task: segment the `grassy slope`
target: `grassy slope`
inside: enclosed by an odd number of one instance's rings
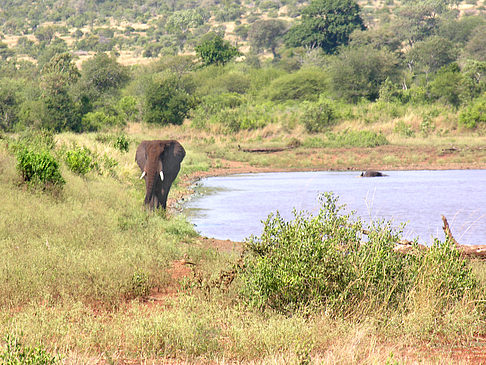
[[[234,291],[222,292],[204,281],[189,281],[181,294],[164,296],[164,292],[175,285],[171,269],[174,262],[183,259],[196,263],[200,278],[216,278],[219,271],[229,267],[234,255],[206,248],[182,215],[172,212],[167,215],[146,213],[142,207],[144,185],[138,179],[139,170],[133,160],[136,145],[141,139],[160,138],[179,138],[188,152],[177,184],[171,194],[173,198],[181,197],[187,189],[186,179],[199,174],[232,172],[235,166],[248,170],[261,166],[273,168],[299,168],[296,162],[310,153],[317,158],[308,158],[307,168],[361,168],[358,156],[374,155],[383,160],[401,161],[418,153],[422,143],[417,140],[413,148],[396,145],[388,146],[388,154],[371,149],[342,149],[336,150],[300,148],[282,153],[259,155],[239,152],[235,142],[243,140],[247,146],[280,145],[292,137],[277,129],[248,133],[237,136],[213,136],[184,127],[152,129],[133,124],[128,130],[131,139],[130,152],[125,154],[95,140],[95,134],[82,135],[64,134],[57,136],[58,146],[75,142],[101,154],[106,153],[118,161],[115,177],[92,173],[80,178],[63,167],[62,173],[68,183],[58,197],[20,186],[14,160],[0,141],[0,218],[0,335],[22,333],[25,343],[33,346],[42,345],[50,351],[63,354],[69,363],[97,363],[110,360],[176,358],[182,361],[194,359],[221,362],[229,359],[279,363],[300,362],[310,359],[320,363],[381,363],[391,358],[408,361],[426,356],[428,348],[411,356],[405,342],[422,346],[422,340],[441,346],[450,341],[457,344],[474,342],[474,334],[482,330],[481,322],[468,312],[468,303],[450,309],[447,319],[437,326],[433,301],[425,295],[405,320],[399,316],[379,314],[368,322],[335,321],[321,315],[305,320],[301,316],[285,317],[269,312],[262,314],[239,305]],[[153,296],[157,287],[162,300],[145,302],[130,299],[150,291]],[[464,152],[454,157],[461,166],[468,166],[476,153]],[[438,160],[437,151],[451,142],[447,139],[429,147],[431,160]],[[321,157],[339,154],[344,164]],[[439,354],[438,361],[447,361],[454,353]],[[456,137],[460,147],[472,143],[467,139]],[[476,264],[476,271],[484,278],[483,264]],[[485,167],[486,159],[482,154],[480,167]],[[480,140],[473,138],[473,144],[481,144]]]

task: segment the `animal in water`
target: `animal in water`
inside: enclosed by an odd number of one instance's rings
[[[364,172],[362,172],[360,176],[363,177],[379,177],[388,176],[381,172],[373,170],[367,170]]]
[[[144,204],[152,210],[161,207],[166,210],[167,199],[172,183],[176,178],[180,170],[181,163],[187,153],[179,142],[175,140],[148,140],[141,142],[137,149],[135,159],[142,172],[140,179],[144,178],[146,185],[146,192]]]

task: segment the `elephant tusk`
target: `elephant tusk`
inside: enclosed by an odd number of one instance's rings
[[[164,179],[164,176],[162,170],[160,173],[161,181],[165,180]]]
[[[141,180],[146,174],[146,173],[144,170],[142,174],[140,177]]]

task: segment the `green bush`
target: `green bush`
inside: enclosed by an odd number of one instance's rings
[[[85,132],[90,132],[97,131],[101,129],[114,126],[120,124],[122,124],[119,118],[115,117],[117,116],[108,115],[104,112],[100,110],[86,113],[82,118],[80,129],[80,131]]]
[[[336,119],[336,114],[334,109],[330,102],[325,100],[321,100],[315,104],[307,104],[304,112],[302,117],[302,121],[306,129],[310,133],[316,133],[322,131],[331,126],[335,123]]]
[[[48,150],[44,149],[36,150],[23,146],[17,150],[16,154],[17,160],[17,169],[22,175],[23,180],[30,183],[47,185],[51,184],[56,185],[61,185],[65,183],[65,181],[61,175],[59,165],[57,161]]]
[[[460,112],[458,121],[461,126],[472,129],[476,128],[479,124],[486,123],[486,94],[480,98],[476,100],[473,104],[464,109]]]
[[[57,355],[53,356],[49,354],[46,350],[41,347],[33,347],[24,346],[17,337],[7,334],[5,338],[5,348],[3,352],[0,352],[0,359],[2,364],[7,365],[52,365],[61,363],[61,357]]]
[[[365,225],[361,219],[352,214],[343,214],[336,197],[329,192],[320,197],[322,206],[317,215],[294,211],[294,220],[286,221],[278,214],[271,214],[264,223],[264,230],[260,237],[252,236],[246,243],[246,253],[241,274],[241,293],[250,305],[263,309],[270,308],[288,314],[301,310],[327,309],[335,313],[348,313],[365,308],[370,310],[383,309],[400,309],[406,298],[412,296],[416,289],[425,285],[434,289],[437,296],[444,299],[444,305],[459,301],[476,288],[477,282],[471,270],[452,243],[438,241],[428,250],[421,250],[414,245],[412,253],[406,255],[395,251],[396,242],[400,241],[401,231],[393,229],[390,222],[371,222],[367,228],[367,238],[362,231]]]
[[[94,157],[92,152],[88,148],[84,147],[74,147],[76,148],[66,151],[65,156],[65,162],[69,169],[75,173],[82,175],[84,175],[91,171],[95,167],[94,162]]]
[[[128,138],[126,135],[122,134],[123,135],[119,135],[114,142],[113,147],[123,152],[128,152],[129,150],[129,143],[130,143]]]
[[[275,101],[298,100],[307,100],[314,101],[318,99],[320,94],[324,93],[327,89],[327,75],[320,70],[314,69],[305,69],[292,74],[288,74],[272,81],[268,88],[264,90],[265,93],[270,100]]]
[[[386,138],[382,133],[378,134],[374,132],[370,131],[363,130],[361,131],[347,131],[340,133],[327,133],[328,145],[331,147],[375,147],[390,144]]]

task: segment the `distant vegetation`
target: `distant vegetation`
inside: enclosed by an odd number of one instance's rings
[[[159,6],[143,2],[86,1],[75,3],[39,2],[29,7],[23,2],[13,1],[0,3],[2,21],[0,51],[0,130],[19,131],[29,128],[82,132],[123,127],[128,122],[170,123],[181,124],[188,117],[195,126],[225,133],[277,124],[292,128],[301,124],[310,132],[326,132],[344,120],[371,121],[377,117],[352,106],[373,103],[384,106],[380,118],[392,123],[412,106],[428,106],[456,116],[447,127],[435,128],[435,132],[448,133],[457,129],[484,131],[486,79],[485,29],[486,17],[483,5],[468,9],[447,0],[431,1],[420,5],[406,1],[373,7],[363,3],[318,0],[304,2],[289,1],[225,3],[189,1],[171,1]],[[124,67],[127,52],[142,64]],[[433,126],[440,117],[436,116],[429,121]]]

